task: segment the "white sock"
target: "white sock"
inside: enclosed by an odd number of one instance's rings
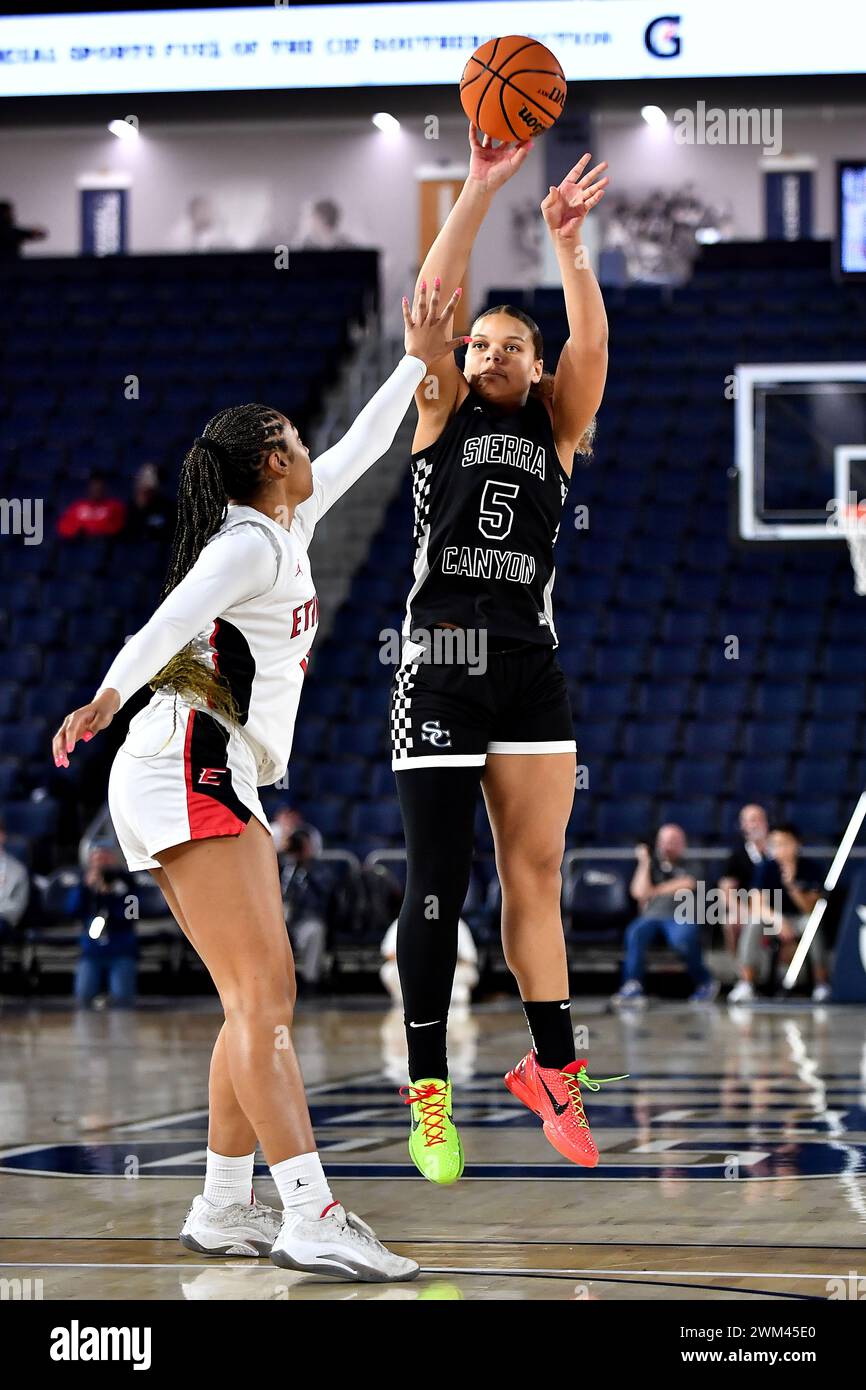
[[[206,1173],[204,1191],[205,1200],[218,1207],[227,1207],[238,1203],[246,1205],[251,1204],[255,1153],[242,1156],[226,1156],[220,1155],[207,1148],[206,1153]]]
[[[314,1152],[289,1158],[271,1167],[270,1171],[278,1190],[284,1209],[299,1212],[310,1218],[317,1219],[334,1200],[318,1154]]]

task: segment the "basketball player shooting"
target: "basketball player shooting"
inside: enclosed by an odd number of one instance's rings
[[[410,1155],[428,1180],[449,1185],[463,1173],[463,1149],[453,1118],[445,1031],[456,958],[457,924],[469,882],[477,793],[481,785],[493,834],[502,898],[502,937],[506,962],[518,982],[533,1048],[504,1078],[510,1091],[539,1116],[550,1144],[575,1163],[593,1167],[599,1159],[584,1110],[580,1084],[596,1089],[575,1049],[560,898],[565,831],[575,793],[576,747],[565,679],[555,656],[556,638],[552,612],[553,552],[576,453],[588,456],[607,371],[607,322],[600,289],[582,249],[582,222],[605,194],[607,168],[584,155],[540,205],[560,271],[570,332],[553,376],[544,372],[542,334],[528,314],[503,303],[476,318],[462,371],[449,353],[414,395],[418,412],[412,458],[416,552],[404,627],[405,646],[391,696],[392,753],[407,847],[407,886],[399,919],[397,949],[409,1055]],[[429,284],[447,297],[463,279],[473,245],[495,195],[527,160],[531,142],[490,143],[470,124],[470,175],[419,272],[418,293],[422,306]],[[412,633],[445,628],[484,634],[487,662],[483,675],[459,660],[430,664]]]

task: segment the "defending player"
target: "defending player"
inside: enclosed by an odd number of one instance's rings
[[[55,762],[66,767],[76,743],[107,727],[122,705],[148,681],[157,693],[133,720],[110,773],[108,806],[130,870],[151,869],[179,923],[211,975],[226,1015],[211,1060],[208,1154],[204,1194],[195,1199],[180,1236],[187,1247],[205,1254],[269,1255],[278,1265],[364,1281],[413,1279],[419,1266],[388,1251],[365,1224],[333,1198],[316,1149],[291,1030],[296,990],[292,954],[285,930],[275,849],[257,789],[284,775],[306,663],[317,625],[317,601],[306,553],[317,521],[388,447],[429,364],[456,345],[448,331],[457,293],[440,313],[437,299],[407,323],[404,358],[340,441],[313,466],[296,429],[279,411],[254,404],[224,410],[212,419],[185,458],[180,481],[178,523],[163,604],[116,657],[92,702],[68,715],[54,739]],[[252,1174],[258,1138],[285,1209],[277,1214],[252,1199]]]

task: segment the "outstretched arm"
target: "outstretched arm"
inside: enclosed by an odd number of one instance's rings
[[[438,287],[443,297],[450,296],[464,281],[475,240],[497,190],[518,171],[531,149],[532,141],[502,143],[494,148],[486,136],[480,140],[476,126],[469,127],[470,167],[464,186],[424,259],[416,285],[416,296]],[[462,376],[452,353],[440,360],[431,375],[436,384],[432,390],[425,384],[415,393],[420,419],[435,439],[455,407],[458,389]],[[425,447],[416,438],[416,447]]]
[[[56,766],[68,766],[69,755],[79,739],[87,740],[108,726],[119,709],[214,618],[236,604],[264,592],[275,583],[277,568],[272,543],[259,527],[245,525],[231,529],[205,546],[194,565],[158,608],[146,625],[130,638],[113,661],[92,702],[68,714],[53,740],[53,752]]]
[[[571,458],[601,402],[607,371],[608,325],[601,292],[590,264],[582,238],[582,224],[587,214],[601,200],[609,180],[603,174],[608,165],[603,162],[584,174],[591,155],[585,153],[558,187],[551,187],[541,206],[560,269],[570,333],[560,356],[554,380],[553,423],[559,456]]]
[[[440,311],[440,294],[435,290],[428,303],[425,296],[420,296],[412,313],[404,296],[403,304],[406,355],[360,413],[342,439],[318,458],[313,466],[313,495],[294,509],[294,519],[308,544],[319,519],[390,447],[409,406],[414,392],[427,373],[430,366],[446,353],[453,359],[453,351],[464,339],[451,337],[451,323],[459,294],[458,289]]]

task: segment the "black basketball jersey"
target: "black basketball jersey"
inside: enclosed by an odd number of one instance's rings
[[[552,615],[553,549],[570,480],[559,462],[549,413],[542,400],[530,395],[521,410],[503,412],[471,389],[435,443],[412,455],[415,554],[414,583],[407,601],[404,636],[445,622],[465,629],[486,630],[489,636],[552,646],[557,642]]]

